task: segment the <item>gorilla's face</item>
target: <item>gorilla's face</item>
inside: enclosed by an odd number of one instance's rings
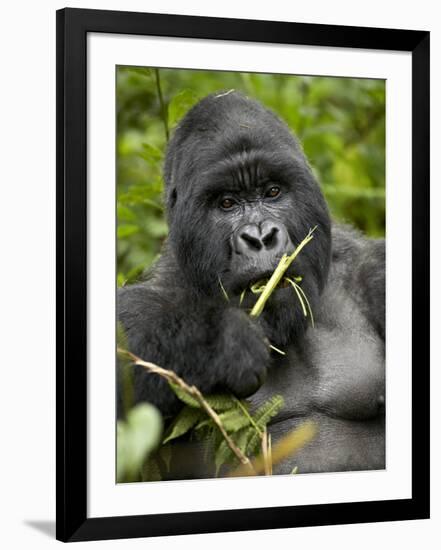
[[[289,275],[302,277],[302,286],[313,308],[326,281],[330,252],[330,222],[326,204],[301,149],[284,124],[259,105],[235,94],[221,98],[208,97],[187,115],[170,144],[166,168],[170,230],[170,242],[187,284],[206,296],[218,296],[222,299],[221,283],[231,300],[235,300],[254,283],[270,276],[284,253],[290,254],[313,227],[317,226],[313,241],[307,245],[289,269]],[[265,309],[267,320],[278,334],[273,341],[282,343],[305,324],[301,308],[292,288],[279,288],[272,296]],[[247,291],[242,304],[243,309],[251,308],[258,297]],[[229,119],[233,110],[234,122]]]

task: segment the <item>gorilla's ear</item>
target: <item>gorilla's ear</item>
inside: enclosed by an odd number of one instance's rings
[[[171,209],[175,206],[177,198],[177,192],[176,188],[173,188],[170,193],[169,198],[169,208]]]

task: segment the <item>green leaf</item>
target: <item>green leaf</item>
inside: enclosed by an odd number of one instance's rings
[[[147,143],[142,143],[142,151],[139,155],[150,164],[156,164],[161,161],[163,156],[162,151],[158,148],[152,145]]]
[[[117,238],[120,239],[128,237],[134,234],[139,232],[139,228],[137,225],[133,224],[119,224],[117,230]]]
[[[263,430],[266,427],[270,420],[278,414],[284,405],[284,398],[280,395],[274,395],[261,406],[257,410],[253,417],[254,420],[259,429]],[[254,455],[260,443],[260,436],[255,430],[247,442],[245,453],[248,456]]]
[[[250,425],[250,421],[243,413],[240,409],[236,408],[236,409],[229,410],[221,414],[220,415],[220,419],[224,428],[228,432],[236,432],[245,427]]]
[[[118,193],[118,202],[123,205],[133,206],[143,204],[157,206],[159,210],[163,210],[161,205],[159,205],[154,201],[158,200],[160,195],[163,191],[164,184],[162,178],[157,178],[150,181],[143,181],[140,183],[130,185],[127,190]]]
[[[228,445],[224,438],[217,449],[215,455],[215,475],[218,476],[221,467],[225,464],[229,464],[233,462],[236,458],[233,452]]]
[[[125,284],[129,284],[135,282],[143,272],[144,270],[144,265],[138,265],[133,268],[128,272],[126,277]]]
[[[224,464],[235,465],[239,462],[237,458],[221,435],[220,441],[218,438],[215,448],[215,461],[216,475],[218,475],[220,469]],[[234,433],[229,434],[238,448],[247,456],[251,456],[251,454],[247,454],[247,449],[249,448],[251,440],[257,438],[257,443],[260,444],[260,437],[252,426],[248,425]],[[219,434],[221,433],[217,430]]]
[[[256,433],[255,429],[250,426],[241,430],[235,434],[234,441],[238,448],[246,455],[250,440],[256,436],[260,442],[260,439]]]
[[[116,335],[116,339],[117,347],[126,350],[128,349],[128,342],[127,335],[121,322],[118,322],[117,325]],[[124,358],[128,361],[127,357],[125,354],[121,357]]]
[[[117,208],[117,215],[118,223],[125,222],[136,222],[137,218],[135,213],[129,208],[128,207],[118,203]]]
[[[282,408],[284,404],[284,398],[280,395],[275,395],[268,399],[265,403],[259,407],[253,416],[253,418],[258,427],[263,429],[267,425],[269,421],[279,413]]]
[[[154,238],[165,237],[168,233],[168,225],[165,220],[159,218],[151,219],[145,222],[145,230]]]
[[[207,417],[196,424],[194,428],[195,431],[200,431],[204,429],[205,428],[213,428],[215,425],[214,421],[209,417],[207,415]]]
[[[147,456],[159,443],[162,431],[162,418],[158,410],[152,404],[144,403],[134,407],[128,412],[126,421],[117,421],[117,478],[118,482],[125,481],[129,481],[138,479],[142,466]]]
[[[131,72],[135,74],[136,75],[143,76],[151,78],[152,76],[152,70],[148,68],[140,67],[123,66],[118,69],[122,72]]]
[[[186,113],[197,101],[198,97],[193,91],[189,90],[184,90],[179,93],[173,97],[169,104],[168,109],[168,120],[170,127],[175,126],[178,122]]]
[[[186,393],[181,387],[176,384],[172,382],[168,382],[171,388],[179,399],[184,403],[189,406],[195,408],[201,408],[201,406],[199,402],[194,398]]]
[[[225,394],[212,394],[204,397],[208,404],[216,411],[225,411],[233,408],[237,408],[237,404],[236,400],[233,395]]]
[[[186,433],[197,424],[199,420],[205,416],[204,411],[188,406],[182,409],[178,414],[170,427],[166,436],[163,441],[163,445],[164,444],[172,440],[185,434]]]

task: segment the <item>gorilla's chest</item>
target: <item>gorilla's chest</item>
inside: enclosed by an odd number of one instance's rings
[[[252,397],[252,401],[256,406],[275,394],[281,394],[286,403],[277,420],[290,417],[309,416],[315,412],[320,412],[330,416],[348,419],[361,420],[375,417],[384,410],[385,392],[384,344],[368,325],[361,315],[354,311],[351,324],[338,322],[334,319],[330,322],[318,323],[315,329],[310,329],[301,345],[293,345],[285,351],[287,355],[283,359],[276,358],[263,387]]]

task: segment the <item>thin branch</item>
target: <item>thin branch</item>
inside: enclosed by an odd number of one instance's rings
[[[169,140],[168,114],[168,110],[163,97],[160,80],[159,71],[156,67],[154,70],[157,92],[161,110],[161,114],[167,143]]]
[[[271,344],[270,343],[269,347],[281,355],[286,355],[286,352],[285,352],[281,350],[275,346]]]
[[[265,476],[266,475],[271,475],[271,465],[268,450],[268,437],[267,430],[268,429],[264,428],[261,441],[262,455],[264,471]]]
[[[248,475],[254,475],[255,473],[248,457],[237,447],[224,428],[218,415],[205,399],[199,390],[194,386],[190,386],[173,371],[165,369],[153,363],[144,361],[129,351],[118,347],[117,353],[128,356],[134,364],[141,366],[150,372],[158,375],[164,378],[168,381],[178,386],[188,395],[196,400],[216,425],[230,448],[242,465],[241,468],[248,472]]]
[[[234,399],[242,411],[244,415],[260,437],[262,437],[262,431],[256,423],[252,417],[242,403],[238,398],[234,397]]]
[[[269,433],[268,436],[268,453],[270,468],[270,475],[273,475],[273,468],[272,449],[272,444],[271,433]]]

